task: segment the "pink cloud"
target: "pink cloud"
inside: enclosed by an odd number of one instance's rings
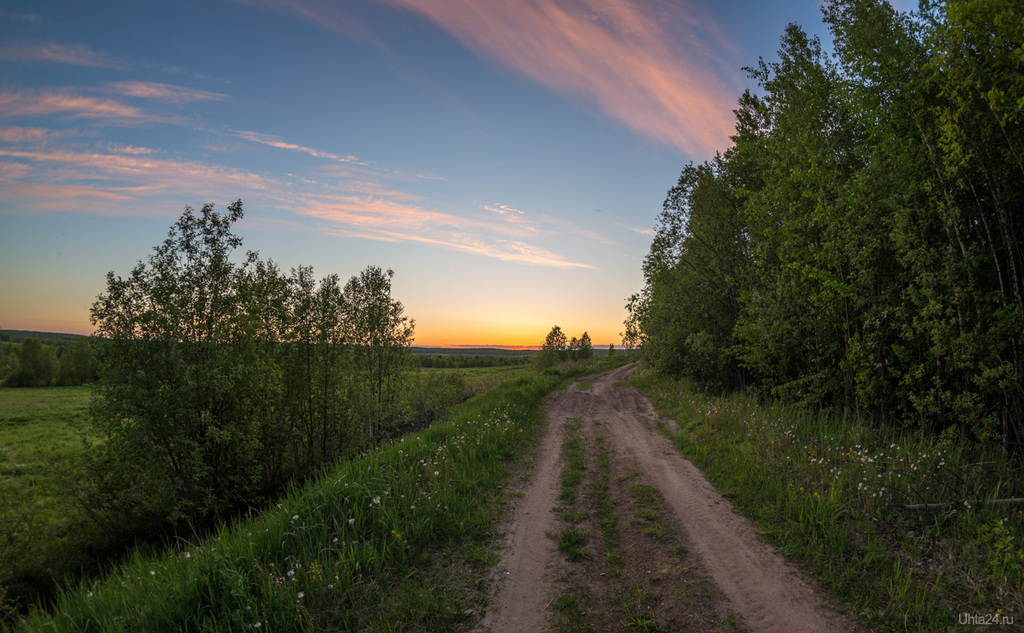
[[[12,46],[0,48],[0,59],[11,61],[41,61],[93,67],[120,69],[126,68],[123,64],[113,60],[83,45],[64,45],[51,43],[37,46]]]
[[[732,110],[736,88],[723,85],[710,66],[717,64],[703,38],[719,39],[714,24],[678,12],[694,10],[685,4],[679,4],[677,13],[659,13],[659,5],[628,0],[524,0],[513,2],[494,0],[386,0],[392,4],[420,13],[442,26],[474,53],[492,59],[556,91],[593,100],[605,113],[646,136],[689,153],[706,155],[727,147],[733,128]]]
[[[354,196],[312,196],[306,198],[296,211],[330,222],[327,232],[336,235],[381,241],[417,243],[524,264],[564,268],[593,268],[589,265],[571,261],[556,253],[522,241],[506,239],[509,231],[501,225],[489,221],[430,210],[400,201]]]
[[[191,161],[176,161],[151,157],[141,153],[119,153],[77,152],[65,150],[41,151],[20,151],[0,148],[0,158],[12,159],[21,167],[17,175],[18,181],[7,182],[0,193],[0,200],[18,199],[19,203],[37,208],[44,207],[51,202],[64,200],[63,192],[74,192],[118,202],[136,201],[147,196],[170,195],[233,198],[245,193],[268,191],[277,187],[277,183],[264,177],[240,170]],[[40,200],[33,204],[30,198],[19,197],[29,193],[39,194]],[[54,210],[68,210],[53,206]]]
[[[646,0],[382,0],[392,5],[420,14],[440,25],[477,55],[500,63],[559,93],[593,101],[604,113],[644,136],[694,155],[706,156],[728,147],[734,128],[733,109],[740,84],[731,63],[723,61],[722,51],[731,56],[736,49],[723,37],[716,24],[689,2],[662,3]],[[380,45],[364,25],[346,12],[344,3],[329,3],[322,0],[235,0],[244,4],[281,11],[310,21],[339,34]],[[720,79],[719,73],[729,76],[729,86]]]
[[[22,127],[14,126],[12,127],[0,126],[0,141],[12,143],[41,142],[50,136],[52,131],[44,128],[30,127]]]
[[[118,82],[110,84],[111,89],[116,93],[132,97],[148,99],[167,103],[180,104],[184,103],[211,100],[221,100],[226,97],[222,94],[156,82],[131,81],[129,82]]]
[[[23,117],[63,114],[72,119],[91,119],[114,123],[167,122],[167,119],[149,114],[137,108],[109,99],[83,96],[62,90],[26,90],[14,91],[6,89],[0,91],[0,118]]]

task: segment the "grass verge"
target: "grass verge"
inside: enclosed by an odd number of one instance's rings
[[[440,424],[340,466],[282,498],[277,506],[225,527],[201,543],[185,543],[156,557],[137,553],[103,579],[63,590],[52,613],[34,612],[20,624],[25,631],[129,630],[134,631],[211,630],[402,630],[447,631],[468,629],[479,617],[486,595],[481,570],[493,560],[488,545],[493,536],[499,489],[513,463],[530,448],[543,421],[541,403],[546,394],[589,369],[582,366],[567,372],[549,371],[508,381],[458,407],[450,422]]]
[[[683,382],[646,372],[637,372],[633,382],[650,396],[661,413],[678,421],[679,431],[670,433],[677,445],[699,465],[720,491],[756,522],[768,539],[808,570],[844,604],[856,611],[872,629],[939,631],[979,616],[1018,625],[1024,621],[1024,518],[1021,505],[990,503],[997,498],[1024,496],[1022,474],[997,453],[981,454],[950,436],[881,429],[862,420],[816,414],[779,405],[764,405],[740,395],[719,398],[700,393]],[[909,509],[920,504],[933,504],[933,508]]]

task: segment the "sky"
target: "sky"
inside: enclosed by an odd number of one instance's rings
[[[641,268],[665,194],[688,162],[702,162],[729,148],[737,97],[751,84],[741,68],[774,58],[785,24],[795,22],[826,39],[817,0],[314,0],[0,1],[0,328],[89,334],[89,308],[105,289],[108,270],[125,277],[137,262],[146,260],[184,208],[242,200],[245,216],[234,226],[244,245],[287,271],[302,264],[346,280],[370,265],[394,270],[393,293],[416,323],[416,346],[538,346],[554,324],[572,338],[587,330],[596,346],[620,344],[625,300],[643,286]]]

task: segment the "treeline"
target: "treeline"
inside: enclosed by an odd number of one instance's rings
[[[209,204],[197,215],[188,207],[146,263],[140,262],[125,279],[109,272],[106,289],[91,308],[98,341],[99,379],[92,405],[93,433],[100,440],[88,450],[80,499],[90,515],[114,529],[158,525],[194,530],[251,505],[257,506],[285,485],[410,428],[423,425],[448,404],[465,398],[465,386],[456,375],[411,375],[408,349],[415,327],[391,292],[392,271],[369,267],[343,284],[335,273],[316,280],[311,268],[301,266],[284,275],[273,262],[249,251],[238,264],[231,257],[243,242],[230,228],[243,214],[240,200],[219,215]]]
[[[39,387],[81,385],[94,381],[97,376],[97,369],[93,346],[87,337],[78,337],[73,344],[55,346],[44,344],[38,338],[30,337],[20,342],[0,342],[0,385],[11,387]]]
[[[574,337],[570,340],[558,325],[554,325],[546,336],[539,352],[533,357],[533,361],[538,367],[545,368],[551,367],[558,363],[579,360],[588,360],[594,357],[594,352],[591,339],[586,331],[579,337]],[[614,348],[610,346],[609,355],[614,355]]]
[[[519,355],[515,356],[493,355],[432,354],[413,355],[414,361],[424,368],[480,368],[524,365],[532,363],[532,355]]]
[[[650,252],[644,263],[645,288],[628,300],[627,338],[642,344],[651,362],[661,371],[688,374],[710,389],[748,388],[817,406],[855,411],[883,422],[957,433],[1019,451],[1024,410],[1024,120],[1024,6],[1013,0],[925,0],[919,13],[899,13],[881,0],[836,0],[825,5],[824,18],[836,41],[834,61],[798,25],[789,26],[781,40],[780,61],[747,69],[761,89],[740,96],[734,146],[708,163],[687,166],[667,197]]]

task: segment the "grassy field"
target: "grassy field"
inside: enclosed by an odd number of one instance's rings
[[[75,554],[75,544],[85,532],[92,530],[68,496],[64,479],[73,459],[81,452],[90,395],[88,387],[53,387],[26,389],[0,388],[0,615],[16,601],[33,598],[52,589],[55,580],[73,568],[77,573],[83,563]],[[5,592],[13,583],[18,589]]]
[[[501,510],[501,487],[511,467],[527,452],[543,419],[541,404],[545,395],[593,366],[566,371],[550,371],[507,381],[459,406],[452,419],[349,462],[281,498],[277,505],[225,528],[203,542],[185,543],[158,556],[137,555],[101,580],[87,582],[63,592],[53,614],[37,613],[22,624],[24,630],[70,631],[93,630],[163,631],[168,630],[467,630],[479,617],[488,592],[483,571],[495,560],[492,548],[495,521]]]
[[[1024,505],[993,501],[1024,496],[1022,476],[997,450],[986,454],[969,452],[954,436],[882,431],[863,420],[815,414],[792,408],[762,405],[745,396],[712,397],[692,389],[686,383],[640,371],[633,382],[650,396],[662,414],[679,422],[678,432],[667,432],[721,491],[758,524],[766,537],[815,576],[819,582],[875,630],[945,630],[953,625],[991,623],[1020,626],[1024,621]]]
[[[457,373],[463,376],[475,394],[483,393],[502,381],[510,378],[529,375],[535,372],[535,368],[530,364],[524,365],[486,367],[474,368],[423,368],[419,371],[427,373]]]

